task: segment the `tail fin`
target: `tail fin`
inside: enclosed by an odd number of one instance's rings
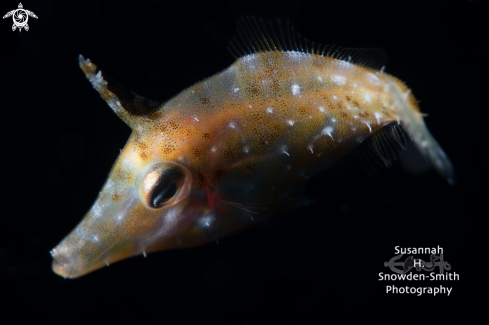
[[[389,80],[387,84],[395,102],[396,107],[398,107],[400,115],[401,115],[402,127],[422,154],[424,158],[428,160],[433,166],[448,182],[451,185],[455,184],[455,175],[453,165],[443,150],[428,130],[423,120],[422,114],[412,107],[414,100],[408,100],[409,96],[412,96],[409,90],[403,93],[395,84],[394,81]]]

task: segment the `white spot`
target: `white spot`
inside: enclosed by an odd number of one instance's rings
[[[334,74],[332,78],[333,82],[337,85],[344,85],[346,82],[346,78],[343,76],[338,74]]]
[[[331,121],[335,123],[336,122],[338,121],[334,118],[332,118]]]
[[[339,98],[335,95],[333,95],[333,99],[336,100]]]
[[[252,70],[253,70],[257,67],[255,67],[257,56],[255,55],[247,55],[242,58],[243,59],[243,63],[247,64],[248,68]]]
[[[376,74],[370,73],[367,76],[367,77],[370,83],[375,84],[373,85],[377,85],[381,82],[380,81]]]
[[[295,122],[292,120],[288,120],[287,123],[292,126],[293,126]]]
[[[266,110],[266,112],[270,114],[273,113],[273,108],[272,107],[268,107]]]
[[[229,127],[235,129],[236,127],[235,123],[234,122],[230,122],[228,125]]]
[[[307,148],[311,151],[312,154],[313,152],[313,147],[311,144],[309,145],[308,146]]]
[[[236,88],[238,87],[234,88],[233,87],[233,92],[236,92],[240,90],[240,88]]]
[[[299,85],[297,84],[293,84],[291,87],[293,95],[297,95],[301,93],[300,92],[301,90]]]
[[[147,256],[145,251],[143,249],[143,255],[146,259]]]
[[[325,111],[324,107],[320,106],[319,105],[319,109],[321,112],[325,112]]]
[[[170,208],[166,214],[165,218],[164,219],[166,224],[171,224],[176,220],[180,213],[180,209],[179,211],[177,207],[173,208]],[[161,228],[164,229],[166,228]]]
[[[380,118],[381,120],[383,116],[379,113],[378,112],[374,112],[374,116],[376,117],[378,125],[379,123],[380,125]]]
[[[281,149],[283,153],[284,153],[288,156],[290,156],[290,155],[287,151],[288,149],[286,145],[283,145]]]
[[[287,51],[289,52],[286,52],[289,58],[296,60],[300,59],[304,54],[301,52],[291,51]]]
[[[98,89],[101,87],[105,86],[107,83],[102,77],[101,71],[100,71],[94,76],[90,76],[90,81],[92,84],[94,88]]]
[[[214,147],[211,147],[211,151],[214,152],[216,152],[217,148],[216,150],[216,147],[212,146]]]
[[[367,90],[364,94],[364,101],[368,103],[372,103],[371,102],[372,99],[370,94]]]
[[[317,79],[321,82],[323,82],[322,77],[318,76]]]
[[[365,122],[363,123],[366,124],[368,127],[371,134],[372,130],[369,123]]]
[[[194,117],[194,120],[198,121],[200,120],[196,117]]]
[[[358,119],[360,117],[357,115],[352,116],[356,119]]]
[[[405,100],[407,100],[409,96],[409,95],[411,92],[410,88],[409,90],[402,94],[402,98]]]
[[[99,203],[95,203],[92,208],[91,213],[94,217],[99,218],[102,216],[102,210]]]
[[[249,153],[249,147],[247,146],[246,145],[243,149],[243,150],[245,153]]]
[[[98,242],[99,240],[97,236],[95,234],[92,238],[94,242]]]
[[[324,128],[321,133],[322,135],[326,135],[330,136],[334,141],[334,139],[332,135],[333,131],[334,133],[334,128],[332,126],[328,126]]]
[[[214,220],[214,216],[211,214],[207,214],[209,215],[204,215],[204,216],[200,218],[199,223],[201,227],[205,227],[205,228],[209,227]]]

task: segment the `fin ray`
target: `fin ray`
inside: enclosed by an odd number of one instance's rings
[[[410,139],[396,122],[394,122],[386,125],[362,142],[353,153],[360,157],[369,173],[372,174],[376,172],[379,168],[381,169],[385,167],[389,168],[392,164],[400,159],[408,150],[410,146]]]
[[[235,35],[228,43],[228,48],[232,55],[238,59],[244,56],[262,52],[277,51],[293,51],[325,56],[340,60],[349,62],[376,70],[381,70],[385,63],[387,57],[384,51],[378,48],[345,48],[335,45],[322,45],[311,41],[301,36],[287,20],[283,23],[280,19],[275,21],[269,21],[268,28],[262,19],[257,19],[253,17],[241,17],[238,23]]]
[[[136,122],[140,122],[153,119],[157,116],[160,104],[156,102],[148,100],[142,96],[140,96],[120,85],[104,72],[103,77],[100,69],[97,73],[97,66],[88,59],[86,59],[81,54],[79,57],[79,64],[85,75],[95,89],[119,117],[128,125],[132,128]]]

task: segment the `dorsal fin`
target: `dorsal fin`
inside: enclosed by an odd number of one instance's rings
[[[346,61],[372,69],[377,70],[381,70],[385,65],[387,56],[383,50],[378,48],[345,48],[335,45],[322,45],[308,40],[300,35],[288,21],[282,22],[281,20],[269,21],[267,25],[263,20],[244,16],[238,22],[236,32],[234,36],[228,43],[228,48],[231,53],[237,59],[244,56],[262,52],[277,51],[293,51],[330,57],[336,59]]]
[[[122,84],[117,81],[112,77],[108,74],[104,72],[104,78],[107,82],[107,89],[117,96],[120,102],[124,109],[134,116],[141,116],[150,118],[157,112],[159,107],[160,107],[161,103],[155,101],[149,100],[142,96],[137,94]]]
[[[102,97],[123,121],[132,128],[140,122],[149,121],[157,117],[160,104],[156,102],[148,100],[142,96],[140,96],[120,85],[105,73],[103,77],[100,69],[97,73],[97,66],[88,59],[86,59],[81,54],[79,57],[79,64],[85,75]]]

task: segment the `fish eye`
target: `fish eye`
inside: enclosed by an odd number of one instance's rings
[[[153,191],[153,194],[150,200],[152,207],[156,208],[160,207],[171,199],[176,193],[177,188],[176,183],[177,182],[170,183],[172,184],[168,186],[168,182],[163,181],[160,184],[156,185]]]
[[[173,205],[179,202],[188,194],[190,187],[190,173],[182,166],[172,163],[163,163],[151,167],[140,177],[139,184],[139,193],[141,201],[150,209],[159,209]]]

